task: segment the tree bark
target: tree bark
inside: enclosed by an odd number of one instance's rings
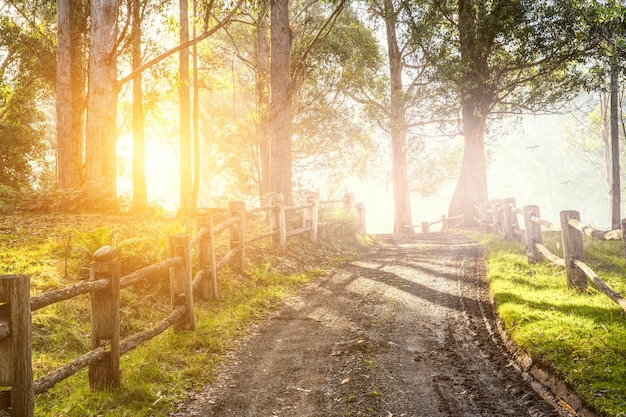
[[[463,72],[460,82],[460,92],[463,124],[464,148],[464,153],[460,176],[449,206],[449,217],[464,215],[464,225],[469,226],[474,225],[473,212],[473,205],[488,201],[484,137],[486,118],[489,112],[489,106],[491,102],[490,89],[485,83],[489,69],[487,59],[490,52],[484,44],[477,42],[478,31],[473,0],[458,0],[459,34],[461,57]]]
[[[75,83],[75,77],[78,72],[74,70],[76,45],[73,39],[71,0],[57,0],[57,86],[56,103],[57,125],[57,182],[61,188],[79,188],[82,183],[83,138],[80,130],[75,129],[75,121],[77,118],[82,129],[82,88],[82,83]],[[81,99],[76,102],[76,96]]]
[[[620,172],[619,147],[619,95],[618,76],[619,68],[615,58],[611,59],[611,82],[610,105],[611,159],[610,172],[611,170],[610,199],[611,199],[610,212],[612,229],[616,229],[621,228],[621,195]]]
[[[289,0],[272,0],[271,5],[271,37],[270,114],[268,132],[270,146],[270,192],[282,193],[288,203],[292,201],[292,166],[291,143],[291,126],[292,122],[291,99],[292,93],[290,67],[291,43],[291,31],[289,25]]]
[[[464,215],[464,225],[469,226],[474,224],[473,205],[488,201],[484,139],[485,118],[474,115],[475,107],[472,102],[463,104],[463,121],[464,153],[460,176],[449,207],[449,217]]]
[[[193,98],[192,114],[193,136],[193,182],[191,202],[195,208],[199,197],[201,177],[200,172],[200,157],[201,153],[200,144],[199,106],[199,93],[200,89],[198,69],[198,62],[197,43],[192,46]],[[193,0],[193,23],[192,25],[193,31],[192,35],[195,40],[197,36],[196,22],[198,17],[198,0]]]
[[[117,63],[116,43],[117,39],[117,17],[119,5],[118,0],[91,0],[91,15],[88,94],[88,106],[86,126],[85,175],[86,185],[103,197],[110,198],[116,198],[116,136],[117,130],[116,121],[118,92],[116,75]]]
[[[396,29],[396,14],[392,0],[384,0],[384,16],[388,49],[388,55],[390,75],[390,90],[391,95],[390,102],[390,125],[392,148],[392,173],[395,217],[394,224],[394,233],[413,233],[410,202],[410,197],[408,181],[406,152],[407,152],[406,140],[407,128],[404,93],[402,82],[402,59],[398,45]]]
[[[189,63],[189,49],[188,47],[181,50],[179,54],[179,67],[180,85],[179,89],[180,107],[180,210],[183,216],[187,216],[191,212],[192,206],[192,195],[193,191],[192,182],[191,128],[190,121],[190,86]],[[180,43],[184,44],[189,42],[189,31],[188,0],[180,0]]]
[[[133,105],[132,109],[133,113],[132,121],[133,125],[133,205],[135,209],[142,210],[147,206],[147,191],[145,165],[145,144],[142,81],[142,72],[137,72],[133,81]],[[140,67],[142,59],[141,52],[141,29],[140,0],[134,0],[132,4],[132,43],[133,69]]]
[[[268,21],[267,23],[269,5],[268,0],[259,0],[259,12],[256,30],[256,52],[257,66],[255,75],[256,79],[256,90],[257,112],[256,134],[257,138],[259,158],[259,195],[262,199],[265,194],[269,192],[270,186],[270,153],[268,131],[270,99],[269,95],[270,89],[269,81],[270,67],[270,47],[268,39]]]

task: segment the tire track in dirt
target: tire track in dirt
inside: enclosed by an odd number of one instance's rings
[[[378,248],[363,259],[348,263],[314,284],[253,330],[223,368],[215,383],[196,395],[171,416],[297,416],[301,417],[324,416],[486,417],[507,416],[551,417],[565,414],[543,399],[520,374],[493,332],[491,308],[485,306],[488,294],[484,280],[484,267],[480,247],[459,236],[435,233],[430,235],[400,238],[386,237]]]

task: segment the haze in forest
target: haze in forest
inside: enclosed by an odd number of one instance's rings
[[[124,199],[125,205],[140,211],[155,202],[188,218],[199,207],[225,206],[227,200],[240,200],[252,207],[282,193],[287,202],[297,201],[305,191],[319,191],[321,198],[337,199],[349,192],[365,205],[369,232],[413,233],[422,221],[436,222],[443,215],[460,218],[465,226],[475,226],[474,207],[490,199],[516,197],[518,206],[536,204],[546,219],[556,219],[560,209],[580,210],[582,219],[599,227],[615,227],[621,217],[620,141],[623,136],[623,69],[626,55],[622,24],[625,11],[620,1],[601,5],[593,1],[519,2],[468,0],[402,2],[396,0],[313,2],[291,0],[214,2],[120,1],[39,3],[28,0],[5,0],[0,3],[0,51],[2,78],[0,101],[3,164],[0,168],[0,209],[9,211],[20,192],[78,193],[88,201]]]

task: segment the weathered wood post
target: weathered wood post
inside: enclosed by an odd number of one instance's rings
[[[169,237],[169,258],[180,257],[182,262],[177,265],[170,267],[170,283],[171,303],[173,310],[180,306],[185,306],[186,310],[180,321],[175,326],[175,330],[193,330],[195,327],[194,304],[193,297],[190,238],[188,235],[177,235]]]
[[[355,198],[354,194],[350,193],[346,193],[344,196],[344,210],[352,215],[355,211]]]
[[[286,225],[285,204],[284,197],[281,193],[271,195],[270,203],[275,207],[270,215],[270,227],[272,232],[276,232],[274,239],[274,247],[278,249],[279,254],[282,255],[286,253]]]
[[[366,226],[365,211],[365,207],[364,203],[357,203],[356,206],[357,213],[360,223],[362,234],[366,235]]]
[[[201,233],[205,231],[198,243],[198,267],[203,270],[203,276],[199,286],[199,293],[201,298],[206,300],[210,298],[214,299],[218,299],[217,279],[214,242],[213,229],[213,215],[205,213],[197,217],[196,222],[197,231]]]
[[[306,203],[312,206],[303,211],[303,226],[311,229],[309,233],[309,239],[313,244],[317,244],[318,240],[318,222],[319,200],[319,193],[315,192],[305,192],[305,199]]]
[[[528,258],[528,262],[532,264],[541,261],[542,257],[540,252],[535,247],[535,243],[542,243],[541,226],[530,219],[533,217],[540,217],[539,207],[535,205],[528,205],[523,207],[524,213],[524,222],[526,233],[526,253]]]
[[[91,263],[90,276],[90,281],[108,280],[110,284],[107,288],[91,293],[91,307],[92,311],[91,324],[92,328],[91,337],[91,348],[95,349],[102,346],[110,345],[110,350],[104,353],[103,358],[94,360],[90,363],[88,372],[90,387],[95,390],[102,390],[120,387],[120,263],[114,260],[114,249],[108,245],[97,250],[93,255],[93,262]]]
[[[580,216],[578,211],[568,210],[560,212],[561,227],[563,247],[563,254],[565,262],[567,283],[568,287],[583,290],[587,289],[587,278],[583,271],[579,270],[572,261],[577,260],[584,261],[583,235],[582,232],[569,225],[569,220],[572,219],[580,220]]]
[[[504,200],[499,199],[491,201],[491,206],[493,221],[494,234],[502,234],[504,231],[504,204],[505,206]]]
[[[516,213],[514,213],[512,209],[516,206],[516,202],[515,198],[508,198],[504,200],[504,222],[506,234],[506,239],[510,241],[518,241],[516,231],[519,230],[519,226]]]
[[[424,222],[421,222],[421,230],[423,234],[428,234],[429,232],[430,223],[426,221],[422,221]]]
[[[478,225],[479,231],[483,232],[488,231],[487,220],[487,216],[485,203],[479,203],[481,204],[475,207],[477,209],[478,213]]]
[[[230,249],[238,249],[238,259],[239,261],[237,267],[240,273],[245,272],[246,266],[245,241],[245,203],[241,201],[233,201],[228,204],[229,210],[229,216],[232,217],[236,216],[240,219],[237,224],[230,227]]]
[[[446,216],[447,215],[442,215],[441,218],[442,226],[441,230],[443,231],[447,231],[449,229],[448,220]]]
[[[621,227],[623,239],[623,256],[626,262],[626,218],[623,218],[621,222]]]
[[[5,337],[0,337],[0,386],[10,386],[10,391],[0,391],[0,409],[11,407],[11,417],[34,417],[34,384],[32,370],[31,312],[30,305],[30,284],[29,277],[20,275],[6,275],[0,277],[0,321],[6,323]]]

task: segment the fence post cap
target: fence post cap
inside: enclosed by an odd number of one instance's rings
[[[104,246],[94,252],[93,255],[93,260],[97,262],[103,262],[112,261],[114,257],[115,253],[115,248],[114,248],[110,246]]]

